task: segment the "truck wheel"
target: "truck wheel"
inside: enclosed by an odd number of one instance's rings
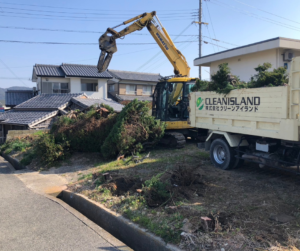
[[[217,167],[221,169],[226,170],[232,169],[234,165],[236,160],[234,157],[234,153],[225,140],[221,139],[215,139],[212,143],[210,149],[210,158],[213,164]]]

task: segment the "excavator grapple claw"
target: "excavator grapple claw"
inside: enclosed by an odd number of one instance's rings
[[[104,72],[108,67],[113,55],[117,50],[116,42],[114,38],[112,37],[107,34],[112,32],[106,31],[99,39],[99,47],[101,51],[101,53],[99,57],[98,64],[97,66],[98,72]]]

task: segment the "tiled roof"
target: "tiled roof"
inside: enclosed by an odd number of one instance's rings
[[[99,74],[97,67],[94,65],[70,64],[64,63],[61,65],[54,65],[40,64],[36,64],[33,69],[33,78],[35,73],[35,75],[41,77],[76,77],[99,78],[108,78],[106,79],[117,78],[123,80],[132,80],[150,82],[158,82],[162,75],[153,73],[146,73],[126,71],[114,70],[108,70]]]
[[[108,70],[109,73],[116,78],[124,80],[132,80],[143,81],[154,82],[158,82],[161,77],[161,75],[157,73],[158,74],[148,73],[134,72],[128,71],[110,70]]]
[[[73,97],[77,97],[83,95],[80,93],[69,93],[67,94],[41,94],[31,99],[26,101],[15,107],[15,109],[20,110],[41,109],[47,109],[51,110],[60,108],[67,104],[71,99]]]
[[[65,75],[65,74],[59,65],[50,65],[40,64],[36,64],[33,69],[34,73],[35,71],[36,76],[45,77],[64,77]]]
[[[33,88],[27,87],[13,86],[15,87],[10,87],[6,89],[6,93],[8,91],[10,92],[15,91],[19,91],[17,92],[22,91],[29,91],[33,92]]]
[[[98,73],[98,70],[96,66],[90,65],[69,64],[68,64],[62,64],[61,67],[65,74],[67,76],[72,77],[70,76],[82,77],[101,78],[112,78],[112,77],[107,71],[100,73]]]
[[[15,106],[20,104],[32,98],[33,98],[34,94],[32,88],[30,91],[26,90],[27,91],[23,90],[17,91],[19,90],[7,91],[5,93],[5,105],[8,106]]]
[[[102,103],[111,106],[116,112],[120,112],[123,108],[125,106],[112,100],[104,99],[94,99],[75,97],[71,99],[71,101],[80,106],[84,108],[87,108],[96,104],[97,105]]]
[[[3,113],[5,114],[0,115],[0,122],[3,124],[10,124],[27,125],[29,126],[34,123],[48,118],[52,117],[56,115],[58,111],[18,111],[12,110],[10,111]]]
[[[122,101],[131,101],[135,99],[139,100],[140,101],[152,101],[152,97],[150,96],[144,96],[128,95],[115,95]]]

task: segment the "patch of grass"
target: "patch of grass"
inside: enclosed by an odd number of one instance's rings
[[[27,148],[32,147],[32,143],[28,140],[24,139],[14,139],[6,142],[1,146],[0,150],[6,154],[10,154],[13,151],[20,152],[24,152]]]
[[[180,229],[182,226],[182,221],[183,217],[178,213],[174,214],[174,216],[170,217],[164,217],[163,219],[151,218],[145,215],[138,211],[135,211],[128,209],[124,212],[124,215],[132,221],[148,229],[153,233],[158,236],[162,238],[167,242],[175,243],[175,244],[180,242],[180,235],[181,231]],[[170,225],[171,221],[173,226]]]
[[[35,153],[34,151],[30,151],[30,152],[24,154],[24,156],[20,162],[22,165],[26,166],[30,164],[35,157]]]
[[[199,154],[202,159],[209,160],[210,159],[210,155],[209,152],[205,152],[199,151]]]
[[[111,196],[111,191],[109,189],[105,188],[100,188],[99,191],[102,195],[103,197],[107,197]]]
[[[82,173],[82,176],[78,178],[78,181],[86,179],[91,179],[93,177],[92,173],[84,175]]]

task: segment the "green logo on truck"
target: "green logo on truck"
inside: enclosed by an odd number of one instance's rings
[[[203,99],[200,97],[197,99],[197,108],[200,110],[202,110],[204,107]]]

